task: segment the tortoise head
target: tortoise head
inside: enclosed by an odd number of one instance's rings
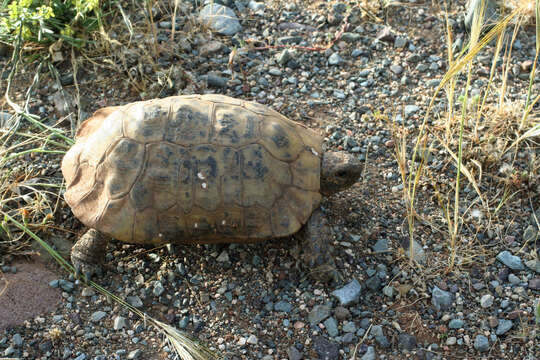
[[[346,189],[353,185],[357,181],[361,174],[361,163],[356,156],[343,152],[335,152],[329,151],[324,153],[324,154],[321,166],[321,175],[320,192],[324,195],[328,196]]]

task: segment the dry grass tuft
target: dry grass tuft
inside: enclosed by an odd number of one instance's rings
[[[521,212],[516,202],[528,199],[532,193],[540,192],[539,172],[540,162],[536,154],[540,132],[537,104],[539,96],[534,94],[533,80],[536,76],[536,57],[530,70],[526,99],[510,100],[507,96],[507,83],[512,56],[511,50],[525,19],[533,13],[538,1],[518,1],[515,9],[482,37],[481,13],[474,19],[469,42],[461,54],[453,53],[453,35],[449,26],[447,28],[449,69],[442,79],[432,98],[420,129],[412,131],[392,125],[395,147],[395,155],[403,181],[403,198],[407,214],[410,248],[415,238],[416,221],[427,224],[446,239],[450,256],[445,252],[439,256],[435,253],[427,267],[432,274],[438,270],[449,272],[478,263],[489,255],[490,250],[476,240],[476,234],[493,233],[502,238],[510,215]],[[477,55],[484,51],[494,52],[489,79],[479,91],[471,92],[471,79],[475,69],[474,61]],[[423,215],[426,202],[419,206],[419,199],[431,199],[439,207],[440,217]],[[447,110],[437,115],[431,112],[441,90],[445,91]],[[508,25],[513,21],[515,25],[508,37]],[[488,50],[488,46],[494,39],[495,47]],[[537,40],[540,33],[540,29],[537,25]],[[537,41],[537,55],[540,46]]]

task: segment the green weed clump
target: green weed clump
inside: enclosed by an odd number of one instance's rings
[[[81,45],[86,35],[97,28],[100,23],[100,0],[0,0],[0,41],[12,42],[20,34],[23,40],[47,44],[63,39],[74,45]]]

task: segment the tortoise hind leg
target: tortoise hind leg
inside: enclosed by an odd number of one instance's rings
[[[332,248],[331,243],[332,239],[332,235],[330,227],[321,209],[316,209],[309,218],[302,231],[303,241],[303,252],[301,256],[302,260],[309,271],[311,276],[316,280],[327,282],[333,281],[340,282],[340,275],[336,267],[332,254]]]
[[[84,234],[80,238],[73,246],[71,250],[71,259],[76,271],[75,275],[78,279],[81,273],[85,276],[87,281],[89,281],[93,274],[101,274],[101,265],[105,257],[108,243],[108,239],[101,233],[94,229],[90,229]]]

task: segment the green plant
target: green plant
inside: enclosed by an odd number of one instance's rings
[[[0,4],[0,40],[11,42],[19,33],[25,41],[32,41],[46,44],[63,39],[77,46],[81,45],[86,34],[97,28],[100,23],[100,0],[3,0]]]

